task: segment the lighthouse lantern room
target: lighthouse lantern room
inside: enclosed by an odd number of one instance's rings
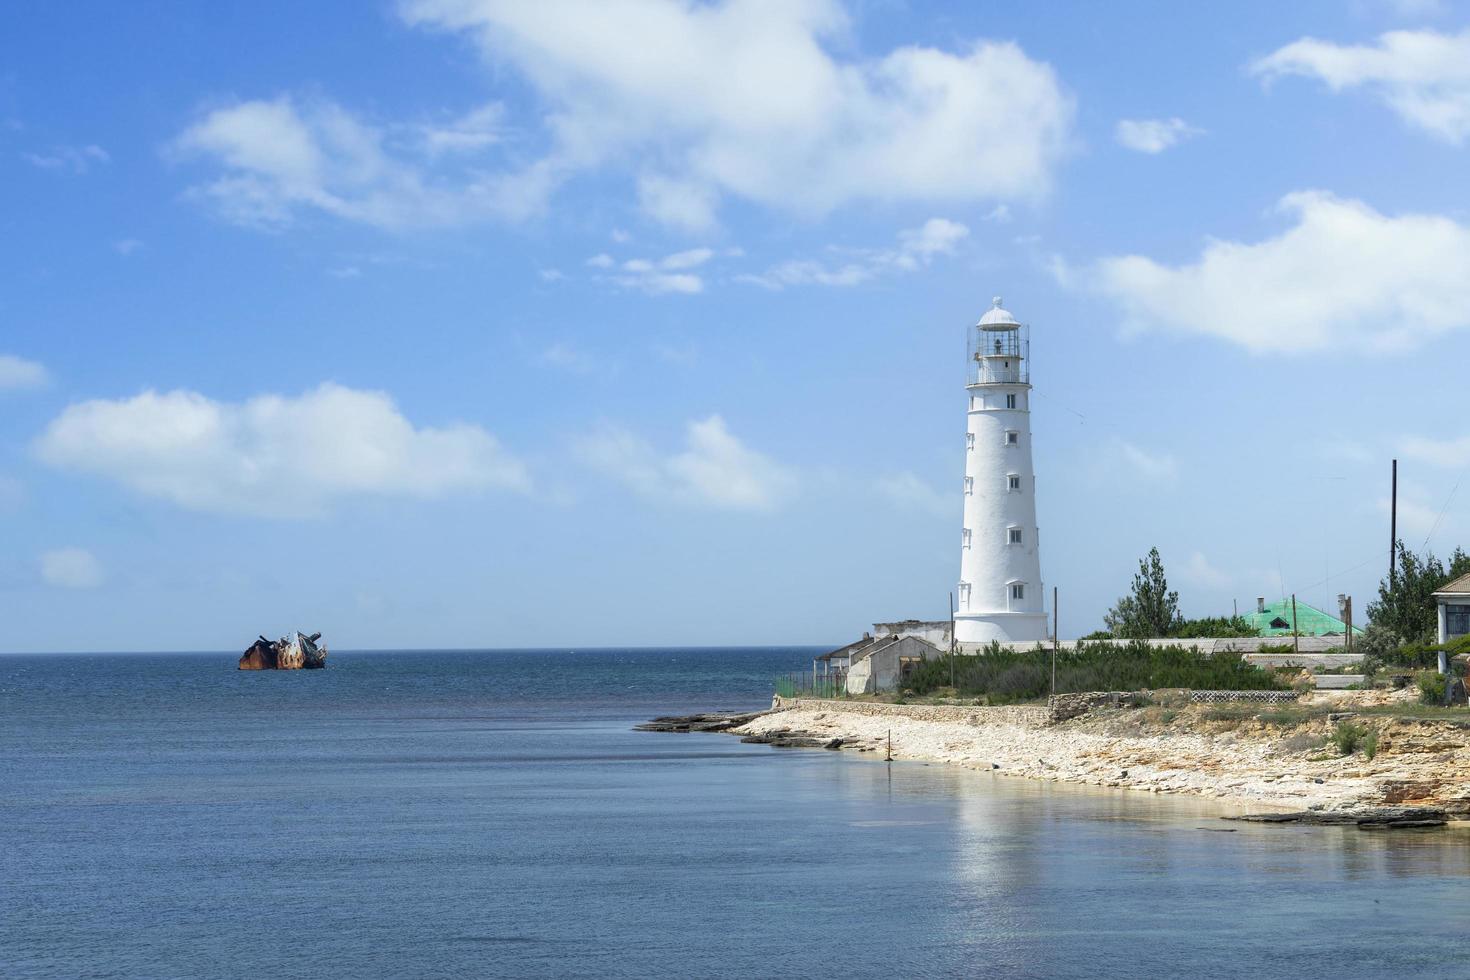
[[[998,296],[990,309],[969,332],[968,407],[961,570],[955,614],[955,641],[967,650],[992,642],[1037,642],[1048,637],[1040,569],[1030,424],[1029,330],[1004,308]]]

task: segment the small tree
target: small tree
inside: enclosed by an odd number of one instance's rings
[[[1470,572],[1470,558],[1458,547],[1452,556],[1450,571],[1446,571],[1440,560],[1429,552],[1423,559],[1407,549],[1403,542],[1396,543],[1397,566],[1393,576],[1380,581],[1378,601],[1369,603],[1367,611],[1371,622],[1387,629],[1407,643],[1432,642],[1437,629],[1437,609],[1431,594],[1453,578],[1457,567]]]
[[[1178,592],[1170,592],[1158,549],[1154,546],[1145,558],[1140,560],[1138,573],[1134,576],[1130,594],[1122,597],[1105,616],[1105,624],[1109,632],[1116,637],[1135,639],[1170,636],[1182,623],[1178,605]]]

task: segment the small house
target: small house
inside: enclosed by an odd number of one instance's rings
[[[1443,644],[1458,638],[1470,635],[1470,574],[1466,574],[1448,583],[1432,594],[1437,606],[1438,620],[1438,643]]]
[[[1256,612],[1243,618],[1263,636],[1289,636],[1295,634],[1303,636],[1346,636],[1348,626],[1341,620],[1298,599],[1293,610],[1293,601],[1289,598],[1268,603],[1262,598],[1258,598]],[[1354,627],[1355,636],[1361,631]]]

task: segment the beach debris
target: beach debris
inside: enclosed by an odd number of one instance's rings
[[[298,631],[275,641],[268,640],[262,635],[243,653],[238,662],[238,670],[270,670],[319,669],[325,667],[328,652],[325,644],[320,644],[321,632],[306,635]]]
[[[1356,826],[1360,829],[1407,829],[1443,826],[1448,822],[1446,810],[1430,807],[1379,807],[1342,811],[1303,811],[1250,814],[1225,817],[1221,819],[1248,822],[1278,824],[1288,823],[1325,826]]]

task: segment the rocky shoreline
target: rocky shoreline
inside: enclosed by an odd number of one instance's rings
[[[1470,724],[1357,714],[1368,698],[1365,692],[1318,692],[1289,711],[1198,705],[1179,708],[1129,707],[1112,702],[1082,715],[1055,720],[1048,708],[897,704],[778,698],[771,711],[749,714],[713,714],[661,719],[639,728],[656,731],[713,731],[780,748],[816,748],[874,753],[881,758],[938,762],[1028,778],[1072,782],[1155,793],[1184,794],[1212,798],[1245,812],[1233,818],[1257,822],[1356,826],[1366,830],[1421,828],[1470,817]],[[1356,716],[1376,736],[1375,755],[1338,753],[1329,742],[1333,725]]]

